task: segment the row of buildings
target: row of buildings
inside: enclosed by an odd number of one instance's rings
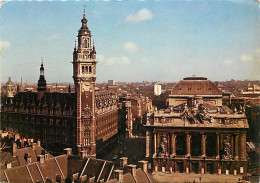
[[[118,133],[118,107],[117,103],[118,97],[116,93],[108,90],[104,90],[100,91],[96,90],[96,51],[94,46],[91,41],[91,32],[87,25],[87,20],[84,13],[81,21],[82,25],[78,32],[78,43],[73,52],[73,67],[74,93],[69,90],[65,93],[50,92],[46,91],[46,82],[44,74],[44,67],[42,62],[40,69],[40,77],[38,81],[38,92],[19,92],[13,97],[13,90],[10,80],[7,85],[7,97],[2,99],[2,109],[1,113],[2,125],[2,129],[12,128],[18,130],[22,137],[28,138],[39,139],[46,146],[56,148],[54,151],[62,151],[64,147],[72,147],[75,152],[85,151],[89,156],[96,157],[96,141],[101,140],[103,143]]]
[[[37,92],[27,92],[21,91],[14,95],[13,87],[10,79],[7,84],[7,96],[2,99],[1,124],[2,129],[12,128],[18,131],[21,137],[39,140],[47,147],[55,152],[62,152],[65,147],[69,147],[78,155],[82,154],[89,158],[95,158],[102,149],[120,134],[124,137],[132,137],[137,134],[133,133],[134,129],[141,129],[140,134],[145,128],[146,146],[146,157],[148,170],[157,171],[208,173],[217,173],[226,172],[234,174],[247,174],[246,141],[246,132],[249,127],[243,108],[237,110],[233,110],[223,104],[222,93],[215,84],[203,77],[189,77],[185,78],[174,86],[168,99],[168,107],[164,109],[153,108],[151,100],[144,95],[141,95],[142,91],[138,90],[137,95],[120,95],[108,87],[104,89],[98,89],[95,82],[97,65],[95,46],[91,44],[92,35],[87,25],[87,20],[84,13],[81,21],[82,25],[78,32],[78,40],[73,52],[73,67],[74,93],[69,88],[67,92],[47,92],[43,63],[41,64]],[[69,158],[63,157],[64,161],[70,162]],[[157,94],[161,92],[158,85]],[[110,180],[106,177],[104,181]],[[82,162],[90,161],[89,159]]]

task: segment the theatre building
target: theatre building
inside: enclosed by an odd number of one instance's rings
[[[222,105],[222,92],[210,81],[202,77],[186,77],[174,86],[169,97],[169,104],[168,108],[152,112],[147,114],[146,133],[146,157],[149,162],[148,167],[156,171],[182,172],[230,174],[246,174],[247,167],[246,150],[246,132],[249,127],[243,108],[232,110],[226,106]]]
[[[85,17],[85,11],[81,21],[82,25],[78,32],[78,44],[74,47],[72,66],[73,64],[73,78],[75,86],[75,93],[71,93],[70,90],[66,93],[46,92],[46,82],[44,72],[44,67],[42,62],[40,69],[40,77],[38,81],[38,92],[19,92],[15,95],[12,95],[12,90],[10,85],[11,81],[7,83],[7,96],[2,98],[1,125],[2,129],[12,128],[20,133],[21,137],[31,139],[40,140],[45,148],[54,151],[63,151],[63,147],[73,147],[74,150],[86,152],[89,156],[96,157],[96,141],[106,142],[118,133],[118,118],[117,95],[109,90],[100,91],[96,87],[96,71],[97,65],[95,48],[91,41],[92,34],[87,25],[88,20]]]

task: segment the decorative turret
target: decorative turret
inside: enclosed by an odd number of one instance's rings
[[[40,71],[40,76],[38,82],[38,92],[42,92],[41,91],[45,92],[46,90],[46,82],[44,74],[43,59],[41,64]]]
[[[8,98],[12,98],[14,97],[13,93],[14,91],[13,88],[14,90],[14,86],[13,82],[12,82],[10,77],[9,76],[7,83],[6,84],[7,92],[7,96]]]
[[[96,52],[94,42],[93,44],[93,48],[91,53],[91,57],[92,59],[96,59]]]

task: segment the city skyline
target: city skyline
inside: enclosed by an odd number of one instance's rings
[[[36,83],[39,77],[39,70],[42,56],[44,60],[46,83],[60,83],[65,82],[72,83],[72,54],[78,29],[80,28],[84,5],[86,5],[86,14],[89,29],[94,33],[92,38],[95,42],[98,63],[97,68],[97,82],[100,83],[109,79],[125,82],[158,81],[175,82],[187,76],[203,76],[216,81],[223,81],[232,79],[239,80],[256,80],[260,78],[259,72],[260,66],[260,31],[259,27],[260,12],[256,1],[188,1],[152,2],[49,2],[6,2],[2,5],[1,18],[1,45],[2,65],[1,69],[2,82],[6,82],[9,76],[15,81],[20,81],[21,76],[24,81]]]

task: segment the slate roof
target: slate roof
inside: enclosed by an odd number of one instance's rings
[[[153,178],[151,174],[147,173],[146,173],[140,168],[139,167],[136,171],[136,177],[134,178],[132,174],[128,172],[124,174],[123,175],[123,182],[130,183],[158,183],[158,181]],[[116,183],[118,182],[116,178],[112,178],[114,179],[110,179],[107,183]]]
[[[16,183],[25,182],[29,182],[46,181],[48,178],[56,182],[57,176],[61,176],[62,178],[67,179],[73,181],[72,175],[79,173],[75,181],[79,180],[83,176],[87,175],[87,180],[93,176],[95,182],[98,181],[103,180],[106,182],[109,176],[113,170],[113,162],[97,159],[88,158],[82,159],[76,156],[59,155],[61,156],[53,157],[44,160],[44,164],[40,164],[40,162],[36,162],[8,169],[1,170],[0,182],[12,182]]]
[[[205,78],[204,79],[193,77],[191,79],[189,78],[185,78],[176,84],[173,88],[171,92],[172,95],[222,95],[222,93],[217,87],[215,84]]]

